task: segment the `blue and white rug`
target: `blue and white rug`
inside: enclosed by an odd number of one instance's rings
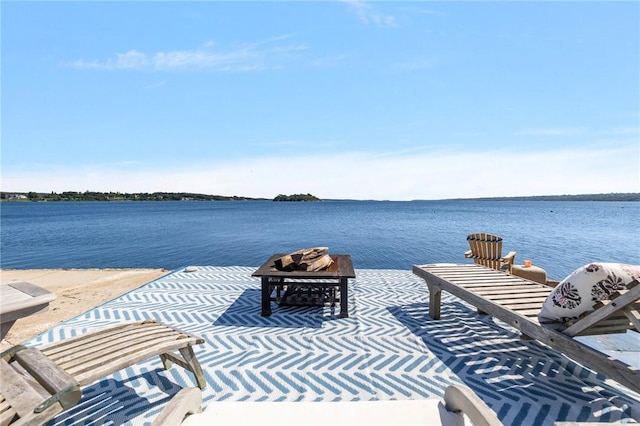
[[[350,317],[342,319],[329,307],[280,307],[273,303],[271,317],[260,317],[260,279],[250,277],[255,267],[202,267],[193,272],[177,271],[145,285],[54,328],[28,343],[35,346],[55,341],[93,329],[122,322],[153,318],[204,338],[206,343],[194,348],[209,384],[203,393],[204,406],[220,401],[346,401],[441,398],[448,384],[462,383],[473,389],[497,414],[505,425],[552,425],[554,421],[640,421],[640,396],[535,341],[521,341],[517,332],[487,316],[479,316],[473,307],[447,294],[443,294],[442,319],[434,322],[428,315],[428,290],[423,281],[408,270],[356,270],[357,279],[350,280],[349,305]],[[84,388],[80,404],[57,417],[51,424],[114,425],[141,425],[150,423],[181,388],[195,385],[194,378],[180,367],[163,370],[160,358],[156,357],[119,372]]]

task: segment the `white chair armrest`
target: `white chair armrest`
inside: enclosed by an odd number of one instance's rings
[[[624,424],[628,424],[629,423],[614,422],[616,423],[602,422],[583,422],[563,421],[559,421],[552,424],[555,426],[604,426],[602,425],[610,426],[614,426],[618,425],[620,426]]]
[[[156,419],[152,422],[152,426],[179,426],[187,416],[193,414],[202,412],[202,394],[200,389],[195,387],[181,389],[163,409]]]
[[[498,418],[496,414],[468,387],[460,385],[450,385],[445,391],[444,400],[446,409],[455,412],[460,412],[466,415],[475,426],[502,426],[503,424]]]

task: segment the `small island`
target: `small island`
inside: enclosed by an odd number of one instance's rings
[[[280,194],[274,198],[273,201],[321,201],[320,199],[310,194],[298,194],[286,195]]]

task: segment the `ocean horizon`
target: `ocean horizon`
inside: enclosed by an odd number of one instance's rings
[[[259,266],[273,253],[287,253],[304,247],[327,246],[332,254],[351,254],[355,268],[392,269],[410,270],[413,264],[438,263],[468,263],[463,254],[468,248],[466,235],[476,232],[487,232],[504,237],[504,253],[516,251],[516,264],[522,264],[526,258],[546,270],[551,278],[561,279],[583,264],[596,261],[640,264],[640,251],[637,246],[640,203],[625,201],[602,202],[586,201],[503,201],[454,200],[434,201],[326,201],[320,202],[282,202],[260,201],[225,202],[96,202],[2,203],[0,237],[0,267],[4,269],[66,268],[163,268],[171,270],[190,265],[237,266]]]

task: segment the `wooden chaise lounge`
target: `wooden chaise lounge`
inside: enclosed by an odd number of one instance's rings
[[[172,362],[181,366],[194,374],[198,386],[202,389],[206,386],[203,372],[191,345],[204,343],[203,339],[183,332],[167,325],[151,320],[113,326],[60,341],[38,348],[14,347],[2,353],[0,361],[0,426],[11,425],[41,425],[63,411],[76,405],[82,396],[81,387],[151,357],[159,355],[165,369],[170,368]]]
[[[424,279],[429,289],[429,315],[436,320],[440,318],[441,293],[443,290],[477,307],[480,312],[489,314],[503,321],[517,329],[526,337],[535,339],[555,349],[569,357],[612,379],[636,392],[640,392],[640,370],[621,361],[613,358],[575,339],[575,336],[624,332],[629,329],[640,330],[640,315],[638,311],[638,301],[640,297],[640,284],[634,280],[626,291],[622,291],[606,303],[574,322],[561,326],[557,324],[541,324],[538,320],[538,315],[546,298],[553,289],[544,285],[486,267],[474,264],[431,264],[413,266],[413,273]]]

